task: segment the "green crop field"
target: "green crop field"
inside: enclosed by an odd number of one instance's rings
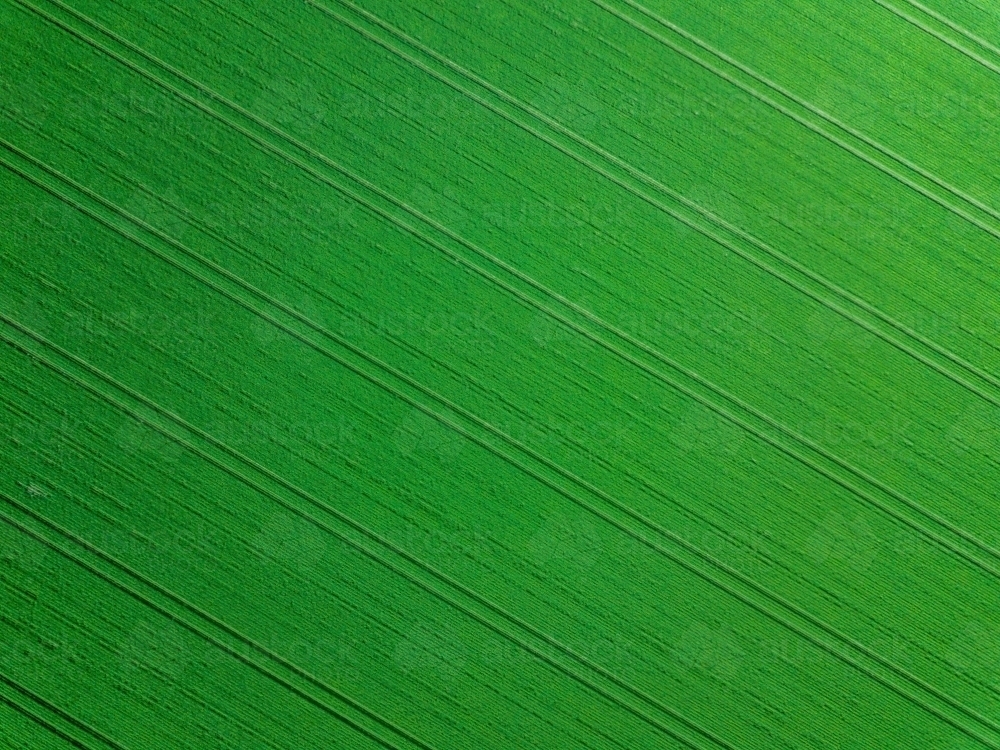
[[[420,749],[1000,750],[1000,7],[982,0],[554,0],[175,0],[0,0],[0,748]]]

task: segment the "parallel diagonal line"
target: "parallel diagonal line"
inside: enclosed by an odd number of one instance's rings
[[[115,750],[128,750],[124,746],[75,716],[47,700],[16,680],[0,672],[0,682],[37,706],[54,715],[67,724],[74,727],[102,744]],[[6,695],[0,694],[0,700],[42,727],[82,750],[94,750],[86,744],[59,727],[51,720]]]
[[[457,63],[349,0],[333,0],[446,67],[623,170],[634,178],[694,211],[711,223],[742,239],[785,266],[813,281],[829,292],[877,318],[887,325],[953,363],[968,373],[999,389],[1000,379],[994,376],[900,322],[868,301],[845,289],[751,234],[677,192],[650,175]],[[996,396],[981,392],[978,388],[845,310],[810,291],[778,271],[726,243],[720,243],[731,251],[843,317],[962,386],[994,405],[1000,406]],[[670,28],[715,55],[808,109],[829,118],[826,114],[720,52],[711,48],[672,23]],[[343,23],[450,86],[456,88],[453,83],[334,12],[316,0],[304,0],[310,5]],[[464,89],[458,88],[461,93],[505,118],[509,117]],[[628,185],[618,186],[639,195]],[[589,162],[573,157],[593,169]],[[720,242],[715,236],[705,234],[710,239]],[[538,136],[532,129],[527,131]],[[834,124],[843,125],[831,119]]]
[[[721,588],[776,622],[788,628],[807,639],[832,655],[848,663],[885,686],[978,740],[989,745],[989,741],[965,727],[912,694],[846,655],[781,616],[772,612],[733,588],[685,560],[633,530],[594,506],[582,500],[558,485],[517,461],[495,447],[470,433],[460,426],[441,416],[418,401],[414,401],[391,386],[386,384],[300,334],[288,328],[266,313],[261,312],[238,297],[220,287],[216,283],[196,272],[192,271],[156,250],[141,240],[92,214],[78,204],[69,201],[80,209],[105,225],[148,250],[167,262],[199,279],[204,283],[237,303],[274,324],[321,353],[339,362],[376,385],[403,398],[432,417],[477,443],[556,491],[568,499],[608,522],[647,546],[675,561],[708,582]],[[556,472],[630,517],[654,531],[713,564],[718,568],[735,577],[781,605],[812,621],[816,626],[823,627],[824,623],[801,611],[796,611],[795,605],[787,602],[732,568],[703,554],[692,545],[675,534],[644,517],[601,490],[593,486],[514,441],[508,439],[509,442],[543,463],[551,470]],[[330,511],[330,508],[293,485],[224,445],[219,443],[202,431],[187,424],[188,429],[195,430],[199,435],[226,450],[245,463],[249,463],[275,480],[282,483],[287,489],[308,498],[312,502]],[[409,385],[420,390],[426,395],[437,399],[454,410],[459,409],[411,379],[346,342],[341,345],[397,378],[407,381]],[[911,676],[910,680],[947,704],[986,726],[990,726],[990,720],[916,678]],[[243,287],[319,332],[324,333],[323,329],[308,319],[243,282],[239,281]],[[196,255],[174,241],[140,221],[133,219],[137,224],[188,254]],[[56,347],[14,321],[0,315],[7,322],[50,348]],[[61,355],[69,357],[80,365],[93,371],[93,367],[84,362],[74,355],[59,349]],[[47,191],[59,197],[59,193],[48,187],[43,185],[19,170],[7,165],[26,178],[34,182]],[[668,712],[668,708],[641,692],[636,693],[652,704]],[[98,377],[109,381],[117,388],[125,390],[124,386],[101,372]],[[860,644],[856,644],[869,655],[884,665],[889,663],[866,649]],[[155,405],[147,403],[147,405],[176,420],[176,416]],[[490,427],[480,419],[466,412],[465,415],[482,426]],[[219,272],[235,281],[239,277],[234,277],[222,268]],[[339,341],[339,337],[325,331],[328,337],[335,341]],[[139,394],[129,391],[132,397],[143,399]],[[614,675],[606,674],[607,678],[620,682]],[[636,691],[625,683],[621,683],[627,690]],[[201,264],[210,266],[213,264],[203,260]],[[419,560],[414,560],[417,564],[428,567]],[[488,606],[496,607],[487,601],[481,600]],[[895,668],[897,674],[907,674]],[[475,593],[468,593],[480,599]],[[62,200],[69,200],[63,195]],[[502,437],[504,433],[497,433]]]
[[[1000,551],[980,540],[938,514],[933,512],[797,432],[785,426],[650,346],[613,326],[592,313],[540,284],[533,279],[396,199],[386,197],[401,208],[486,260],[586,318],[598,326],[698,383],[745,411],[760,419],[789,438],[815,452],[866,483],[878,489],[922,516],[930,520],[996,559],[1000,559]],[[803,287],[774,269],[766,266],[720,236],[699,226],[655,200],[636,192],[638,196],[716,242],[765,270],[780,280],[882,338],[892,345],[960,385],[994,406],[1000,406],[1000,400],[947,370],[901,343],[885,336],[848,312]],[[461,89],[445,78],[439,79],[460,91],[574,158],[580,158],[531,127],[518,122],[475,95]],[[340,17],[334,16],[356,30],[432,75],[436,75],[431,69]],[[618,180],[600,168],[591,167],[614,182]],[[330,13],[313,0],[305,0],[311,5]],[[575,328],[560,317],[559,321]]]
[[[219,102],[359,185],[391,203],[506,272],[665,364],[826,459],[994,558],[1000,560],[1000,552],[956,525],[831,453],[659,352],[607,323],[597,316],[543,285],[350,171],[217,93],[212,91],[79,13],[68,9],[75,16],[194,87],[213,100]],[[171,85],[24,0],[11,0],[116,60],[189,104],[249,138],[263,149],[297,166],[323,183],[357,200],[357,196],[294,156],[290,155]],[[858,497],[987,572],[1000,577],[990,566],[818,465],[810,459],[776,442],[702,397],[682,390],[739,427],[750,432],[784,453],[825,476]],[[428,242],[453,259],[502,287],[595,343],[675,388],[677,384],[662,374],[564,317],[537,303],[459,255],[434,242]],[[427,241],[419,232],[390,214],[360,199],[360,202],[420,239]],[[63,7],[60,0],[48,0]],[[691,223],[692,228],[706,232]]]
[[[396,569],[360,547],[355,542],[315,520],[278,498],[273,496],[246,475],[229,472],[231,476],[254,491],[316,526],[322,531],[330,534],[340,542],[360,552],[379,564],[435,597],[441,599],[471,619],[475,619],[503,636],[491,623],[484,623],[458,601],[445,599],[425,583]],[[322,580],[318,581],[303,576],[296,568],[283,565],[285,574],[304,586],[316,586],[335,599],[345,611],[350,611],[361,618],[366,618],[377,626],[394,630],[392,625],[344,598],[342,590]],[[83,387],[86,392],[123,413],[128,417],[151,428],[200,458],[205,459],[187,443],[178,439],[158,425],[151,423],[138,412],[88,387]],[[137,475],[126,469],[120,464],[111,463],[99,453],[78,442],[74,449],[79,459],[98,467],[109,476],[118,475],[130,483],[138,480]],[[22,394],[21,403],[32,397],[39,398],[50,410],[58,408],[17,382],[5,378],[0,373],[0,390],[5,386]],[[72,491],[48,476],[45,480],[46,487],[86,508],[91,507]],[[243,545],[254,554],[262,554],[272,561],[280,564],[279,560],[265,550],[255,549],[240,536],[232,534],[223,526],[220,530],[237,543]],[[0,409],[19,414],[23,418],[28,415],[17,404],[0,395]],[[373,488],[362,483],[353,485],[338,477],[343,486],[362,493],[371,500],[377,500],[369,493]],[[506,638],[529,653],[535,654],[530,645],[515,635],[507,634]],[[511,700],[543,722],[548,723],[548,718],[509,695]],[[62,371],[32,357],[31,361],[40,363],[60,376],[77,385],[82,385]],[[185,492],[194,494],[203,502],[217,502],[202,494],[189,484],[182,483]],[[612,744],[620,746],[620,741],[607,734],[599,727],[585,725],[589,729],[593,729]],[[195,508],[182,502],[181,506],[185,512],[194,514],[204,522],[207,518]],[[90,488],[120,506],[122,502],[103,490]],[[170,502],[155,490],[150,490],[150,497],[162,502]],[[195,433],[197,429],[178,418],[178,424],[187,431]],[[362,593],[364,587],[355,582],[352,586],[357,593]],[[12,344],[12,348],[26,356],[30,356],[24,349]],[[404,635],[396,630],[397,635]],[[232,452],[227,445],[226,450]]]
[[[508,104],[547,126],[665,196],[693,211],[715,226],[753,246],[780,264],[817,284],[828,292],[865,312],[959,367],[991,387],[1000,388],[1000,380],[894,319],[874,305],[843,288],[739,227],[708,210],[598,145],[484,79],[348,0],[333,0],[346,8]],[[1000,397],[988,392],[869,323],[846,309],[718,235],[703,228],[574,152],[559,145],[534,128],[519,121],[481,97],[458,85],[416,59],[314,0],[304,1],[475,102],[503,118],[657,209],[662,211],[793,289],[825,307],[994,406],[1000,406]]]
[[[881,154],[930,182],[941,189],[995,219],[1000,221],[1000,211],[949,183],[942,178],[797,95],[736,59],[706,42],[682,27],[634,0],[619,0],[656,23],[668,29],[718,59],[737,69],[759,83]],[[917,189],[907,178],[888,167],[859,152],[837,137],[823,131],[759,92],[743,89],[749,94],[828,140],[908,187]],[[735,85],[744,87],[716,69],[710,68],[694,56],[675,48],[681,54]],[[589,0],[595,4],[634,26],[634,22],[613,8],[604,0]],[[957,215],[965,217],[961,210],[945,204],[938,204]],[[978,227],[999,238],[998,229]],[[922,195],[938,202],[937,198],[918,190]],[[872,0],[880,4],[885,0]]]
[[[66,732],[33,711],[23,706],[0,692],[0,702],[6,705],[52,735],[58,737],[70,745],[81,750],[94,750],[86,744]]]
[[[1000,75],[1000,66],[941,33],[919,19],[904,11],[886,0],[871,0],[879,6],[923,32],[975,62],[993,74]],[[1000,49],[921,3],[910,0],[902,0],[910,6],[943,24],[956,33],[977,45],[995,56],[1000,57]]]
[[[544,652],[516,638],[495,623],[463,605],[335,528],[301,509],[229,465],[131,409],[122,403],[0,332],[0,340],[149,427],[235,479],[376,562],[466,614],[562,673],[689,747],[699,750],[699,746],[656,719],[645,714],[605,689],[586,680]],[[322,501],[161,407],[138,394],[0,313],[0,320],[84,368],[145,406],[228,454],[241,463],[362,535],[512,623],[593,670],[620,687],[627,689],[682,723],[688,722],[673,710],[625,683],[619,678],[471,590],[330,505]],[[702,734],[727,750],[736,750],[733,746],[706,733],[691,722],[686,724],[689,728]],[[401,397],[406,397],[359,370],[363,377]],[[567,492],[543,477],[534,476],[562,495]],[[413,400],[412,405],[425,411],[429,416],[441,418],[418,402]],[[471,440],[478,440],[456,425],[451,425]],[[353,371],[355,367],[345,361],[344,365]]]
[[[281,686],[388,750],[401,750],[368,728],[258,663],[247,655],[160,604],[153,601],[135,589],[85,561],[69,550],[0,511],[0,520],[63,556],[125,594],[148,607]],[[0,491],[0,499],[111,564],[178,605],[222,631],[248,648],[283,666],[423,750],[434,750],[430,746],[384,719],[351,698],[279,656],[247,636],[243,635],[220,620],[134,570],[107,553],[47,519],[5,493]]]

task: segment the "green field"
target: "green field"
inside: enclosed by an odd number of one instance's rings
[[[176,0],[0,0],[0,748],[471,749],[1000,749],[1000,9],[981,0],[734,1],[676,0]]]

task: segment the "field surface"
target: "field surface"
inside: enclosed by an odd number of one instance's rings
[[[355,749],[1000,750],[1000,10],[984,0],[277,0],[0,0],[0,748]]]

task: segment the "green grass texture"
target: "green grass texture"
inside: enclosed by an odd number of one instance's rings
[[[5,749],[460,750],[1000,750],[1000,8],[983,0],[277,0],[0,0],[0,747]]]

